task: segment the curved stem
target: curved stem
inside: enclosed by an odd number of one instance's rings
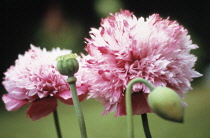
[[[58,118],[57,109],[53,112],[54,121],[56,129],[57,135],[58,138],[62,138],[60,127]]]
[[[132,88],[135,83],[142,83],[146,85],[146,86],[150,88],[151,92],[155,87],[153,85],[144,79],[142,78],[138,78],[131,80],[128,84],[128,86],[126,90],[126,109],[127,117],[128,133],[128,138],[134,138],[133,122],[132,104],[131,101]]]
[[[76,114],[78,118],[79,126],[80,128],[81,138],[87,138],[86,128],[83,114],[82,110],[80,106],[79,100],[77,94],[75,82],[76,82],[76,78],[74,77],[69,77],[67,80],[68,84],[69,83],[72,95],[72,97],[73,101]]]

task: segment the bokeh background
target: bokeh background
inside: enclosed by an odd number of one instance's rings
[[[192,51],[198,58],[195,69],[202,73],[203,77],[194,80],[192,83],[194,89],[185,95],[184,101],[188,103],[185,115],[185,124],[174,123],[161,119],[154,114],[148,114],[149,120],[150,128],[154,138],[210,138],[210,53],[210,41],[209,37],[210,31],[210,11],[209,2],[206,0],[193,1],[165,0],[154,1],[148,0],[80,0],[76,1],[66,0],[3,0],[0,2],[1,16],[0,26],[1,36],[1,44],[0,77],[2,82],[4,75],[3,73],[12,65],[17,58],[18,54],[22,54],[29,49],[31,44],[50,50],[54,47],[59,47],[68,49],[72,49],[76,53],[84,52],[85,43],[83,39],[89,37],[89,32],[91,27],[99,28],[101,18],[105,18],[111,13],[117,12],[121,9],[128,9],[133,12],[138,17],[142,16],[147,17],[154,13],[158,13],[164,18],[170,17],[171,20],[176,20],[188,30],[193,42],[201,48]],[[24,107],[15,112],[7,112],[4,107],[2,100],[0,100],[0,138],[23,138],[27,137],[34,138],[56,138],[55,129],[52,114],[38,121],[32,121],[28,118],[26,118],[25,114],[27,107]],[[86,121],[88,136],[91,138],[126,138],[126,117],[114,117],[114,113],[104,116],[99,115],[103,112],[103,107],[100,103],[93,100],[85,100],[82,104]],[[73,107],[65,105],[59,102],[58,109],[63,137],[80,138],[77,120]],[[135,116],[135,133],[136,137],[144,137],[140,116]],[[2,84],[0,84],[0,97],[6,92]]]

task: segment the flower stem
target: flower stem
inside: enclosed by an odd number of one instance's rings
[[[56,109],[53,113],[54,121],[57,133],[57,137],[60,138],[62,138],[60,127],[58,117],[57,111]]]
[[[127,120],[128,132],[127,130],[128,138],[134,138],[133,122],[132,104],[131,101],[132,88],[135,83],[142,83],[146,85],[146,86],[150,88],[151,92],[155,87],[153,85],[144,79],[142,78],[138,78],[131,80],[128,84],[128,86],[126,90],[126,106]],[[145,135],[149,133],[151,132],[145,132]],[[148,129],[144,129],[144,130],[149,131],[149,127]],[[143,123],[143,125],[148,124],[148,123]],[[144,122],[145,121],[147,122],[147,118],[146,121],[144,118]]]
[[[146,138],[152,138],[149,127],[147,115],[146,113],[145,113],[141,115],[142,119],[142,120],[144,131]]]
[[[78,118],[79,126],[80,128],[81,138],[87,138],[86,128],[84,118],[81,107],[80,106],[79,100],[77,94],[75,83],[76,82],[76,78],[74,77],[69,77],[67,80],[68,84],[69,83],[72,95],[72,97],[73,101],[76,114]]]

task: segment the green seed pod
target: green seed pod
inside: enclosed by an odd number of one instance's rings
[[[63,75],[66,75],[70,77],[75,75],[74,74],[78,71],[79,67],[79,64],[76,58],[77,56],[73,54],[67,54],[69,55],[60,56],[55,60],[59,61],[57,63],[57,68],[59,72]]]
[[[161,117],[168,120],[176,122],[183,122],[184,110],[184,106],[182,101],[178,94],[171,89],[166,87],[157,87],[149,94],[148,98],[148,102],[150,107],[153,111],[154,112]]]

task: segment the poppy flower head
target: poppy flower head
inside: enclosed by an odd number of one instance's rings
[[[182,98],[184,93],[191,89],[191,85],[190,82],[195,78],[202,75],[193,69],[194,65],[197,59],[194,55],[190,54],[190,50],[198,48],[198,46],[192,43],[192,41],[188,32],[184,27],[178,24],[178,22],[169,20],[169,18],[163,20],[158,14],[154,14],[145,19],[142,17],[138,18],[131,12],[127,10],[121,10],[121,11],[101,20],[101,26],[98,28],[91,28],[90,34],[90,38],[86,38],[86,49],[90,56],[86,61],[88,65],[87,67],[91,73],[87,75],[91,78],[90,85],[90,93],[89,98],[95,98],[100,101],[101,101],[104,106],[104,115],[111,111],[116,110],[116,116],[125,115],[125,90],[129,81],[135,78],[143,78],[149,81],[155,86],[165,86],[175,90]],[[147,97],[150,90],[143,84],[135,84],[133,87],[132,101],[134,114],[142,114],[151,111],[147,103]]]
[[[58,71],[56,67],[57,62],[56,59],[58,56],[65,55],[72,52],[69,50],[62,50],[58,48],[51,51],[47,51],[46,49],[41,49],[32,45],[31,44],[31,49],[23,55],[19,55],[17,60],[15,61],[15,65],[11,66],[5,73],[4,81],[2,82],[4,86],[8,93],[4,94],[2,98],[8,111],[16,111],[21,107],[27,104],[32,103],[28,109],[27,114],[32,120],[36,120],[41,118],[47,115],[55,110],[57,106],[57,99],[59,99],[63,102],[70,105],[72,104],[72,98],[69,87],[68,83],[66,82],[67,76],[61,75]],[[84,100],[84,99],[87,94],[84,84],[82,88],[80,88],[81,82],[77,86],[78,90],[82,89],[78,95],[80,100]]]

